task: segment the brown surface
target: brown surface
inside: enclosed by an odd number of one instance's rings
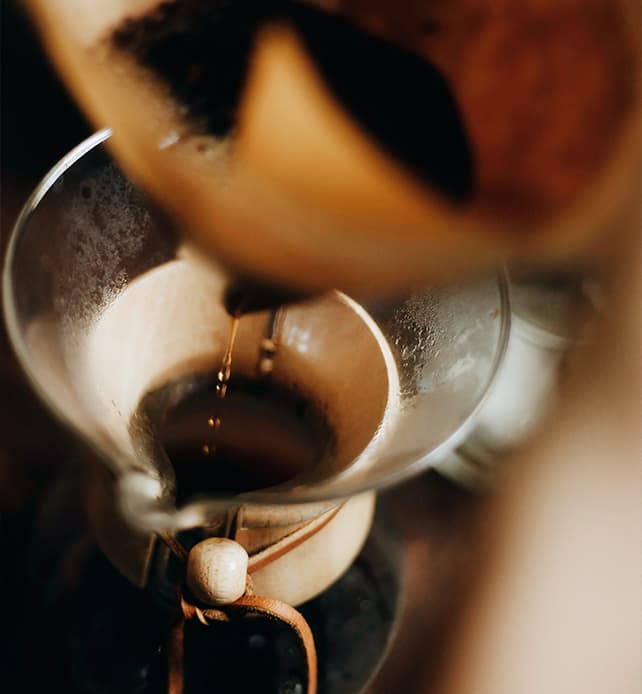
[[[434,61],[449,78],[468,128],[477,162],[478,197],[485,208],[503,213],[528,211],[543,216],[578,196],[612,153],[613,144],[639,98],[637,83],[639,4],[601,0],[530,0],[516,4],[502,0],[460,0],[440,4],[423,0],[403,0],[402,5],[384,0],[339,0],[338,9],[359,24]]]
[[[403,540],[402,550],[405,578],[400,612],[394,640],[380,670],[367,689],[367,694],[388,694],[392,692],[431,692],[439,679],[451,637],[451,632],[461,612],[464,597],[474,587],[471,578],[484,566],[484,558],[477,555],[479,532],[487,501],[458,488],[430,471],[387,493],[386,497]]]
[[[233,272],[309,292],[336,286],[350,293],[395,293],[421,281],[442,281],[510,256],[561,259],[585,247],[610,225],[621,206],[637,204],[638,191],[632,189],[639,135],[639,16],[630,0],[551,1],[531,0],[518,6],[498,0],[461,0],[441,10],[428,2],[376,3],[374,9],[359,3],[339,3],[339,8],[368,28],[431,58],[448,78],[468,128],[477,166],[478,191],[462,208],[450,204],[430,186],[423,186],[398,160],[387,155],[333,95],[295,29],[265,30],[257,39],[238,113],[238,129],[231,158],[202,136],[190,137],[190,126],[164,80],[155,79],[129,55],[95,44],[87,50],[102,13],[85,13],[86,25],[76,13],[92,5],[85,0],[30,1],[53,60],[93,122],[114,127],[110,147],[124,168],[200,246]],[[107,33],[124,7],[117,3],[103,3],[102,31]],[[418,100],[426,97],[425,80],[419,80],[406,91]],[[366,51],[356,50],[340,55],[347,67]],[[168,135],[179,137],[174,146],[158,148]],[[401,70],[391,81],[401,83],[409,70]],[[414,114],[411,98],[399,110]]]

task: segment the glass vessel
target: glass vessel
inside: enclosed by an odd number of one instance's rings
[[[241,317],[233,353],[230,395],[244,383],[259,383],[297,394],[299,425],[318,415],[325,423],[316,439],[312,464],[270,482],[263,479],[244,487],[206,485],[181,495],[181,481],[161,434],[165,419],[193,396],[213,390],[229,338],[231,320],[223,305],[227,273],[191,250],[112,161],[103,145],[111,133],[102,130],[78,146],[49,172],[24,207],[9,244],[3,278],[4,307],[10,338],[31,385],[50,409],[83,443],[80,471],[89,524],[98,545],[123,577],[170,604],[175,594],[176,572],[169,537],[187,549],[208,536],[233,536],[247,548],[251,562],[316,522],[319,533],[252,576],[259,591],[294,605],[308,603],[343,576],[363,547],[372,526],[375,491],[444,461],[471,433],[503,359],[509,331],[508,285],[502,273],[461,284],[421,289],[387,303],[359,303],[337,291],[272,310],[255,311]],[[241,428],[240,440],[257,442],[261,428],[255,423]],[[204,417],[201,441],[210,445],[209,418]]]

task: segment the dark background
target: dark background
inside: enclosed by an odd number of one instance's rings
[[[33,691],[33,685],[25,683],[24,672],[41,670],[42,682],[50,692],[56,691],[55,675],[40,652],[42,636],[35,624],[30,625],[31,608],[37,601],[23,578],[34,521],[34,511],[43,501],[69,452],[70,443],[66,434],[52,419],[32,394],[13,356],[4,327],[4,320],[0,320],[0,598],[1,629],[0,636],[0,691],[4,694]],[[91,131],[70,100],[49,66],[35,34],[16,1],[0,0],[0,258],[2,262],[14,222],[32,189],[57,160]]]
[[[2,258],[16,217],[31,191],[46,172],[70,149],[90,133],[90,128],[72,103],[49,65],[29,22],[17,3],[12,0],[1,0],[0,27],[0,254]],[[21,473],[26,457],[40,458],[41,467],[45,467],[46,459],[55,458],[57,430],[28,391],[11,353],[2,320],[0,324],[0,392],[2,396],[0,426],[2,441],[0,448],[0,510],[19,508],[22,496],[35,481],[31,470]]]

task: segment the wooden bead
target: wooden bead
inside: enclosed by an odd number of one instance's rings
[[[248,555],[244,548],[236,542],[225,538],[210,538],[199,543],[192,548],[188,556],[186,576],[186,582],[189,589],[198,600],[211,605],[223,605],[232,603],[244,594],[246,586]]]

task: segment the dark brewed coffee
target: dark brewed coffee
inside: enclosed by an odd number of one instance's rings
[[[240,493],[282,483],[317,465],[332,448],[333,437],[326,419],[314,403],[291,390],[270,381],[250,380],[233,375],[225,398],[219,398],[212,382],[206,383],[166,413],[158,423],[158,436],[172,464],[176,478],[176,500],[179,505],[199,495],[224,495]],[[219,421],[214,437],[211,422]]]

